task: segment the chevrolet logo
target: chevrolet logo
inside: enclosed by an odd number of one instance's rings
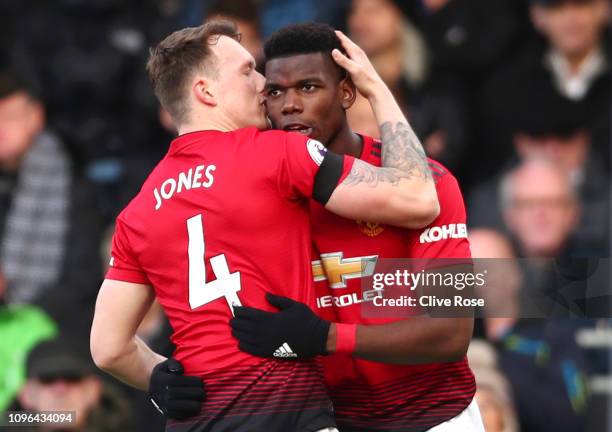
[[[315,282],[327,280],[330,288],[345,288],[347,279],[361,278],[373,275],[378,256],[374,255],[361,257],[349,258],[344,259],[342,252],[320,254],[321,260],[312,260],[312,271]]]

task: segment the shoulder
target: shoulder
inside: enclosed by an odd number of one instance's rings
[[[325,146],[320,142],[307,136],[298,133],[274,130],[267,131],[258,131],[256,134],[256,143],[255,147],[258,154],[263,154],[270,158],[283,160],[287,158],[301,160],[309,157],[318,165],[320,165],[327,150]]]
[[[243,135],[243,136],[252,138],[254,142],[259,142],[263,144],[273,142],[286,142],[289,133],[284,131],[271,129],[267,130],[259,130],[253,127],[250,128],[242,129],[236,132]]]
[[[146,232],[146,226],[151,220],[151,212],[147,210],[153,207],[153,199],[152,197],[147,201],[143,195],[142,189],[123,209],[115,219],[115,233],[121,231],[122,235],[126,235],[130,236],[135,233],[140,232]]]
[[[451,171],[439,162],[428,158],[429,168],[435,183],[440,203],[443,209],[451,203],[455,202],[463,202],[463,196],[457,179]]]
[[[253,135],[255,140],[263,144],[278,143],[283,143],[289,145],[305,144],[310,141],[315,142],[317,141],[299,133],[294,132],[290,132],[279,130],[269,130],[261,131],[255,130]]]
[[[428,167],[436,185],[446,182],[451,181],[456,181],[456,179],[450,170],[443,165],[439,162],[431,158],[427,158]]]
[[[255,128],[249,128],[235,131],[241,135],[239,139],[242,141],[241,146],[245,144],[262,156],[274,157],[282,155],[288,149],[299,145],[303,145],[309,141],[308,137],[294,132],[288,132],[280,130],[266,130],[262,131]]]

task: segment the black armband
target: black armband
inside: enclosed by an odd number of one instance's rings
[[[316,174],[313,189],[313,198],[324,206],[327,203],[338,184],[343,172],[344,162],[344,157],[328,150]]]

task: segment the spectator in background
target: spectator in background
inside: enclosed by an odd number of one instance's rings
[[[512,243],[502,232],[486,228],[479,228],[470,230],[469,235],[472,256],[475,260],[474,265],[475,271],[487,274],[487,282],[485,286],[476,288],[476,295],[485,300],[485,306],[481,312],[485,319],[476,321],[476,326],[475,336],[495,340],[504,335],[514,324],[519,317],[520,293],[522,282],[522,274],[519,264],[515,261],[516,256]]]
[[[476,339],[471,342],[467,355],[470,365],[475,377],[477,387],[475,397],[483,420],[485,432],[518,432],[518,422],[513,403],[509,383],[499,368],[494,347],[484,340]]]
[[[348,17],[348,29],[353,40],[362,47],[385,82],[392,91],[397,101],[409,117],[411,124],[422,141],[428,156],[440,161],[452,170],[456,170],[460,164],[461,154],[466,145],[467,129],[460,107],[443,93],[434,91],[429,85],[428,79],[426,46],[421,35],[402,12],[398,4],[403,3],[390,0],[353,0]],[[349,122],[353,130],[377,137],[378,133],[375,120],[366,100],[360,95],[348,113]]]
[[[544,116],[557,105],[572,102],[578,107],[579,115],[585,122],[582,126],[588,130],[594,148],[602,157],[609,170],[610,117],[611,113],[610,100],[611,87],[610,68],[611,61],[610,46],[606,37],[609,14],[609,0],[531,0],[530,10],[533,24],[542,36],[541,40],[534,41],[517,60],[511,62],[487,84],[483,92],[480,122],[483,129],[483,145],[480,161],[484,158],[491,162],[488,167],[479,170],[482,178],[495,172],[509,159],[512,153],[511,141],[517,130],[516,117],[525,111]],[[535,94],[547,101],[545,106],[532,107]]]
[[[533,0],[531,10],[534,27],[545,36],[550,45],[545,52],[543,60],[548,67],[554,80],[554,85],[558,92],[567,98],[576,101],[583,99],[595,83],[608,69],[609,58],[603,46],[602,34],[609,18],[609,6],[607,0]]]
[[[575,255],[586,256],[604,256],[608,253],[607,236],[609,232],[609,176],[606,172],[600,156],[591,144],[591,137],[582,109],[577,103],[533,94],[529,107],[513,116],[517,126],[513,144],[515,153],[519,161],[526,161],[533,157],[549,159],[558,169],[558,174],[565,177],[566,188],[571,190],[570,194],[576,197],[579,210],[574,216],[576,220],[572,229],[573,244],[569,251]],[[475,187],[470,195],[468,202],[468,214],[472,227],[489,227],[504,230],[502,207],[490,205],[495,202],[505,205],[505,210],[512,210],[512,202],[507,195],[500,201],[500,191],[501,175]],[[537,193],[538,188],[548,183],[531,176],[532,188],[526,187],[520,188],[526,193]],[[556,250],[544,256],[553,256],[561,251]],[[492,143],[491,148],[496,149],[496,144]]]
[[[23,305],[7,306],[5,300],[6,286],[4,278],[0,275],[0,339],[2,343],[0,347],[0,413],[6,410],[25,380],[26,374],[26,356],[31,349],[41,341],[55,336],[57,332],[55,323],[38,307],[31,305]]]
[[[161,17],[163,0],[139,2],[115,0],[35,0],[19,6],[18,22],[12,39],[20,54],[27,56],[41,85],[41,95],[47,109],[49,126],[60,136],[75,163],[74,169],[85,174],[96,187],[94,195],[104,218],[109,222],[119,210],[117,197],[121,192],[122,177],[131,167],[125,165],[125,159],[151,151],[155,141],[157,105],[148,85],[138,85],[145,75],[143,65],[148,54],[148,42],[160,33],[165,35],[168,30]]]
[[[524,264],[525,281],[521,309],[524,316],[548,317],[552,315],[559,316],[575,316],[584,317],[594,305],[589,303],[589,286],[607,285],[607,281],[590,279],[594,270],[589,268],[590,262],[587,258],[593,253],[593,249],[588,250],[587,243],[581,243],[576,240],[577,233],[576,229],[581,209],[575,190],[566,172],[556,164],[547,159],[533,158],[524,162],[504,178],[501,186],[502,210],[506,224],[515,241],[519,256],[527,258]]]
[[[579,206],[577,197],[568,175],[556,164],[549,160],[537,158],[527,160],[504,178],[501,185],[501,202],[504,219],[509,231],[515,237],[521,257],[553,258],[562,254],[564,249],[570,246],[569,242],[577,225],[579,216]]]
[[[422,85],[426,77],[426,55],[424,43],[420,35],[402,13],[394,1],[390,0],[353,0],[348,17],[348,28],[356,43],[361,46],[368,55],[374,67],[396,96],[400,105],[406,105],[408,95],[404,94],[404,86],[417,87]]]
[[[463,132],[463,146],[453,150],[459,153],[455,158],[459,158],[457,170],[463,186],[471,184],[482,168],[471,166],[474,160],[482,160],[474,143],[480,126],[480,120],[477,116],[477,96],[481,90],[482,84],[499,66],[502,61],[514,51],[520,39],[520,29],[521,15],[517,9],[518,0],[416,0],[398,2],[421,32],[425,40],[429,55],[428,92],[442,95],[453,103],[455,107],[461,114],[461,125]],[[458,138],[446,137],[451,140]]]
[[[262,40],[260,30],[259,10],[256,0],[213,0],[207,10],[203,21],[210,19],[225,19],[233,22],[237,25],[238,31],[241,35],[241,43],[254,58],[259,66],[263,56]]]
[[[71,161],[57,137],[45,128],[44,108],[35,91],[10,71],[0,71],[0,271],[6,281],[6,299],[9,304],[24,303],[36,303],[52,316],[61,329],[65,329],[86,353],[87,347],[87,334],[100,275],[99,261],[96,255],[99,233],[95,206],[89,202],[91,194],[88,188],[74,173]]]
[[[38,411],[72,411],[74,421],[68,425],[41,425],[30,430],[43,431],[58,429],[69,431],[104,432],[131,431],[131,413],[125,400],[113,388],[106,384],[94,373],[93,365],[73,351],[69,341],[58,338],[41,343],[30,352],[27,361],[27,380],[19,393],[17,403],[11,408]]]
[[[51,0],[37,2],[20,16],[21,25],[14,37],[31,57],[36,73],[42,84],[42,95],[49,109],[50,123],[58,132],[79,161],[87,163],[104,158],[123,156],[143,144],[138,138],[138,131],[148,129],[137,121],[137,113],[133,108],[133,82],[142,70],[142,57],[147,53],[147,39],[146,30],[153,20],[149,5],[155,2],[123,2],[119,0]],[[107,176],[118,169],[107,166],[94,172],[100,177]],[[134,128],[133,123],[138,124],[138,130]]]
[[[468,102],[471,97],[471,93],[479,88],[483,79],[487,77],[499,64],[512,48],[517,39],[520,19],[514,5],[515,0],[418,0],[411,2],[399,2],[422,32],[424,36],[431,54],[431,80],[447,92]]]
[[[544,431],[567,432],[586,431],[588,396],[586,373],[588,369],[585,352],[575,342],[576,325],[573,321],[544,316],[541,310],[537,316],[544,319],[524,319],[534,315],[520,306],[533,299],[527,294],[536,278],[511,276],[517,271],[523,273],[530,271],[515,261],[510,241],[500,233],[490,230],[472,230],[469,236],[473,258],[503,258],[494,268],[486,264],[489,270],[488,283],[491,276],[495,276],[491,288],[496,288],[493,296],[488,295],[485,306],[485,321],[486,337],[497,346],[499,366],[511,384],[521,432],[539,432]],[[550,168],[549,177],[559,170],[553,166],[532,162],[523,171]],[[543,198],[538,204],[544,212],[544,206],[559,201]],[[513,284],[522,281],[520,299]],[[474,365],[470,357],[470,364],[474,370],[478,386],[478,364]],[[550,238],[559,236],[548,234]],[[552,247],[547,247],[548,254]],[[533,248],[532,253],[538,255]]]

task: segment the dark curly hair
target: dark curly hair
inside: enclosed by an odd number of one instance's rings
[[[277,58],[294,56],[304,54],[320,53],[327,54],[332,62],[335,63],[331,56],[331,51],[336,48],[345,53],[340,41],[336,35],[333,28],[326,24],[318,23],[304,23],[287,26],[273,33],[264,44],[265,62]],[[346,71],[341,67],[336,65],[343,79],[346,75]]]

